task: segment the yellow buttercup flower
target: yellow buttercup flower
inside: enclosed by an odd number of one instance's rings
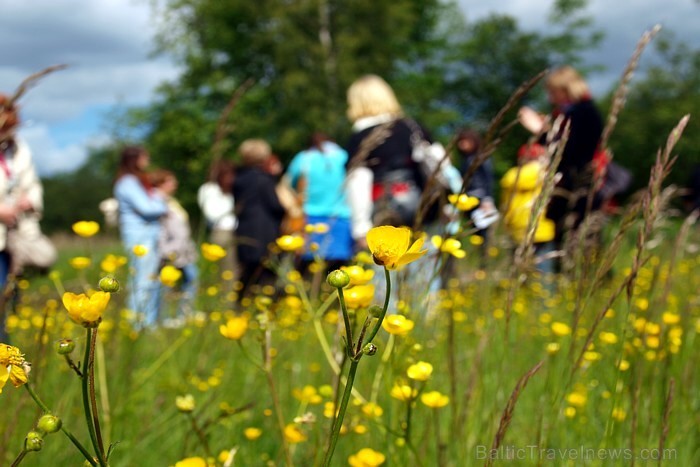
[[[359,251],[355,256],[354,261],[358,263],[366,264],[370,265],[374,264],[374,261],[371,254],[365,251]]]
[[[287,442],[294,444],[303,442],[307,440],[307,436],[297,425],[292,423],[285,426],[284,431],[284,436]]]
[[[375,287],[369,284],[367,285],[360,285],[352,287],[346,290],[343,295],[348,308],[356,309],[362,307],[366,307],[370,305],[374,297]]]
[[[182,271],[175,267],[171,265],[166,265],[161,269],[160,274],[160,280],[165,286],[169,287],[173,287],[182,276]]]
[[[18,348],[0,342],[0,394],[8,379],[9,379],[16,388],[28,382],[27,374],[29,369],[29,364],[24,360],[23,356]]]
[[[63,293],[62,301],[70,317],[73,321],[86,327],[94,327],[98,325],[105,310],[110,300],[111,295],[108,292],[96,291],[89,296],[82,294],[77,295],[70,292]]]
[[[81,270],[86,268],[90,266],[91,262],[91,259],[87,257],[74,257],[69,260],[69,262],[70,266],[77,270]]]
[[[208,464],[206,460],[200,457],[189,457],[191,458],[186,458],[175,463],[175,467],[208,467]]]
[[[452,194],[448,196],[448,201],[453,205],[460,211],[469,211],[473,209],[479,205],[479,199],[475,197],[469,196],[465,194]]]
[[[374,270],[368,269],[366,270],[360,266],[354,265],[350,266],[342,266],[341,269],[347,273],[350,278],[350,286],[359,285],[364,285],[371,281],[375,274]]]
[[[195,407],[195,402],[194,397],[190,394],[183,396],[177,396],[175,402],[177,409],[181,412],[185,413],[192,412]]]
[[[607,344],[615,344],[618,342],[618,338],[615,333],[602,331],[599,335],[599,339],[603,342]]]
[[[374,418],[381,417],[383,413],[383,409],[375,403],[369,402],[367,404],[363,405],[361,410],[367,417]]]
[[[330,229],[329,225],[325,223],[317,223],[315,224],[307,224],[305,227],[305,231],[308,233],[312,233],[323,234],[327,233]]]
[[[372,254],[375,263],[390,270],[396,269],[416,260],[425,254],[428,250],[421,250],[424,242],[424,237],[422,236],[412,244],[410,243],[412,234],[410,229],[406,227],[381,226],[372,228],[367,234],[366,238],[368,246]]]
[[[359,451],[348,458],[349,465],[353,467],[377,467],[383,464],[386,459],[385,455],[370,448],[364,448]]]
[[[249,427],[245,429],[244,430],[244,435],[247,439],[252,441],[258,439],[262,434],[262,430],[258,428],[254,427]]]
[[[433,408],[441,408],[446,406],[449,402],[449,396],[444,395],[437,391],[432,391],[421,394],[421,402],[428,407]]]
[[[132,251],[135,256],[140,257],[144,256],[148,253],[148,249],[146,246],[142,245],[135,245],[132,249]]]
[[[459,240],[452,238],[448,238],[444,239],[438,235],[436,235],[431,238],[431,243],[442,252],[448,253],[455,257],[460,259],[465,257],[466,253],[461,247],[461,243]]]
[[[220,325],[219,329],[222,336],[232,340],[237,340],[241,339],[246,332],[248,327],[248,318],[241,316],[239,317],[234,317],[229,319],[225,325]]]
[[[414,322],[402,315],[395,314],[391,315],[387,315],[381,326],[388,332],[395,335],[401,336],[405,335],[412,330],[414,326]]]
[[[298,235],[284,235],[276,239],[276,243],[279,248],[283,251],[291,252],[296,251],[303,248],[305,242],[304,238]]]
[[[579,408],[585,406],[587,401],[587,397],[585,393],[579,392],[571,392],[566,398],[567,402],[571,405]]]
[[[94,221],[80,221],[73,224],[72,227],[73,232],[82,237],[87,238],[91,237],[98,233],[100,229],[100,227],[98,223]]]
[[[612,414],[613,419],[619,422],[623,422],[626,417],[626,412],[621,408],[617,407],[613,409]]]
[[[420,361],[415,364],[411,365],[407,370],[407,376],[411,379],[418,381],[427,381],[430,377],[433,371],[433,366],[429,363],[422,361]]]
[[[478,246],[483,245],[484,241],[484,237],[483,237],[479,235],[472,235],[468,238],[471,245]]]
[[[417,395],[417,390],[412,388],[407,385],[401,385],[395,384],[392,388],[390,392],[390,396],[401,401],[410,401],[414,399]]]
[[[100,266],[103,271],[109,273],[113,273],[120,267],[126,264],[128,260],[123,256],[117,256],[113,254],[109,254],[101,261]]]
[[[551,325],[551,329],[553,333],[557,336],[562,337],[571,334],[571,329],[567,324],[560,322],[553,322]]]
[[[322,397],[318,393],[315,387],[308,385],[300,389],[298,388],[293,389],[292,393],[295,398],[304,403],[311,404],[320,404],[322,401]]]
[[[202,256],[208,261],[215,262],[220,260],[226,256],[226,250],[221,246],[216,244],[206,243],[202,243],[201,248]]]

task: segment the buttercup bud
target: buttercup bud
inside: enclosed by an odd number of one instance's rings
[[[371,356],[375,355],[378,349],[376,345],[372,343],[367,343],[364,347],[362,351],[365,355]]]
[[[61,419],[53,415],[49,414],[44,414],[39,420],[37,424],[37,428],[42,431],[46,433],[54,433],[61,429],[62,423]]]
[[[62,339],[57,342],[55,346],[56,352],[60,355],[68,355],[74,351],[75,347],[75,342],[70,339]]]
[[[373,318],[378,318],[382,315],[383,309],[383,308],[377,305],[373,305],[369,307],[368,312],[369,316]]]
[[[114,277],[110,276],[106,276],[99,280],[98,286],[101,290],[105,292],[114,293],[118,292],[120,289],[120,285],[118,281]]]
[[[328,274],[327,279],[327,283],[331,286],[337,288],[343,288],[350,284],[350,278],[348,274],[344,271],[340,270],[334,270]]]
[[[34,431],[30,431],[27,435],[25,439],[25,451],[38,451],[42,449],[43,439],[41,433]]]

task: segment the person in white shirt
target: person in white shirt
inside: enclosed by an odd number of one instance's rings
[[[236,256],[235,239],[234,234],[238,224],[234,209],[234,197],[232,193],[232,189],[235,173],[235,169],[232,161],[221,159],[211,165],[208,181],[199,188],[197,198],[199,206],[206,221],[210,242],[221,246],[227,250],[227,256],[220,262],[222,271],[232,271],[232,280],[236,280],[239,276],[238,266]]]

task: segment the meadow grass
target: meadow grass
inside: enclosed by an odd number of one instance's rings
[[[464,242],[468,254],[445,290],[434,294],[401,292],[389,309],[414,321],[416,326],[404,336],[379,331],[376,355],[361,360],[353,396],[332,465],[346,465],[350,456],[367,447],[386,455],[387,465],[481,465],[492,452],[498,465],[580,465],[584,455],[586,465],[631,465],[630,453],[641,466],[665,448],[669,465],[695,465],[700,459],[698,428],[700,403],[697,380],[700,285],[697,228],[688,229],[681,245],[675,244],[682,227],[669,220],[655,227],[650,257],[639,270],[629,298],[621,293],[597,327],[590,346],[582,348],[598,313],[635,264],[635,229],[624,238],[611,275],[590,291],[562,277],[554,286],[529,274],[508,303],[512,283],[510,251],[497,236],[489,251],[487,270],[478,269],[478,247]],[[301,430],[287,437],[291,459],[297,465],[319,464],[325,451],[337,380],[316,331],[319,327],[335,359],[341,344],[337,300],[319,317],[316,308],[335,293],[325,284],[307,308],[295,273],[283,273],[286,295],[254,300],[235,313],[216,264],[202,260],[202,283],[197,310],[183,328],[134,331],[123,308],[126,291],[115,295],[99,328],[96,362],[97,400],[105,443],[117,443],[110,466],[171,465],[188,456],[218,457],[221,452],[236,449],[235,465],[285,465],[280,429],[266,376],[261,369],[266,338],[283,422]],[[51,277],[22,282],[20,305],[7,322],[12,344],[18,346],[33,365],[30,381],[38,394],[86,446],[90,441],[83,422],[79,379],[52,347],[59,338],[69,337],[78,344],[72,359],[81,360],[85,331],[70,321],[60,301],[61,286],[76,293],[94,287],[103,274],[99,262],[108,253],[122,253],[117,242],[88,246],[93,239],[78,239],[62,247],[62,255]],[[0,460],[9,466],[40,413],[25,391],[6,386],[0,396]],[[59,434],[46,437],[42,452],[28,454],[22,465],[78,465],[84,461],[66,438]],[[242,310],[252,318],[241,341],[226,340],[219,332],[219,326]],[[407,378],[406,369],[420,360],[433,364],[433,373],[425,383]],[[446,408],[428,408],[419,397],[432,390],[451,397]],[[411,404],[389,395],[396,384],[405,384],[421,392]],[[78,272],[68,266],[70,256],[90,254],[93,265]],[[194,412],[179,413],[174,399],[187,394],[194,396]],[[166,295],[166,313],[175,313],[177,291]],[[244,429],[254,427],[263,432],[255,441],[247,438]],[[578,306],[582,310],[574,332],[571,317]],[[113,274],[124,283],[127,270],[124,266]],[[361,323],[366,309],[355,312],[354,323]],[[520,379],[541,362],[526,384]],[[378,292],[371,303],[384,302]],[[582,351],[581,368],[574,366]],[[506,308],[513,308],[506,325]]]

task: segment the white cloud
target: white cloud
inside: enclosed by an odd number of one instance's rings
[[[153,99],[155,88],[164,81],[174,79],[179,71],[168,57],[152,58],[155,25],[150,5],[154,3],[147,0],[3,0],[0,28],[3,39],[3,58],[0,64],[0,92],[12,93],[25,77],[50,65],[65,63],[70,67],[45,77],[20,100],[22,124],[20,132],[32,149],[37,167],[42,175],[73,170],[85,161],[91,145],[107,142],[103,133],[105,109],[145,104]]]
[[[20,137],[25,140],[31,150],[35,167],[40,176],[47,176],[72,171],[82,166],[87,159],[91,147],[99,147],[110,142],[109,136],[104,134],[91,135],[66,146],[59,146],[51,135],[49,129],[46,125],[24,126],[19,133]]]
[[[151,57],[155,30],[148,1],[102,0],[98,2],[89,0],[9,0],[0,16],[0,29],[3,33],[3,59],[0,65],[0,90],[11,93],[25,76],[51,65],[65,63],[70,67],[43,78],[36,87],[27,93],[22,101],[22,113],[25,118],[48,124],[69,120],[82,114],[86,107],[120,104],[130,105],[146,103],[150,100],[157,85],[177,76],[177,68],[166,56],[156,60]]]
[[[673,33],[675,39],[685,42],[694,47],[700,47],[700,38],[697,34],[698,18],[700,14],[700,4],[694,0],[666,0],[661,7],[659,0],[612,1],[608,0],[589,0],[585,13],[593,19],[593,29],[604,31],[604,39],[598,48],[584,53],[584,58],[587,63],[593,65],[603,65],[606,69],[601,72],[592,73],[589,77],[589,82],[595,94],[601,94],[609,91],[621,74],[634,50],[637,43],[642,34],[658,23],[662,25],[664,33]],[[470,21],[475,21],[493,13],[503,13],[517,18],[522,29],[545,32],[548,26],[547,19],[554,0],[493,0],[489,2],[483,2],[479,0],[459,0],[459,4]],[[651,61],[654,54],[653,43],[644,54],[640,63],[640,70]]]

